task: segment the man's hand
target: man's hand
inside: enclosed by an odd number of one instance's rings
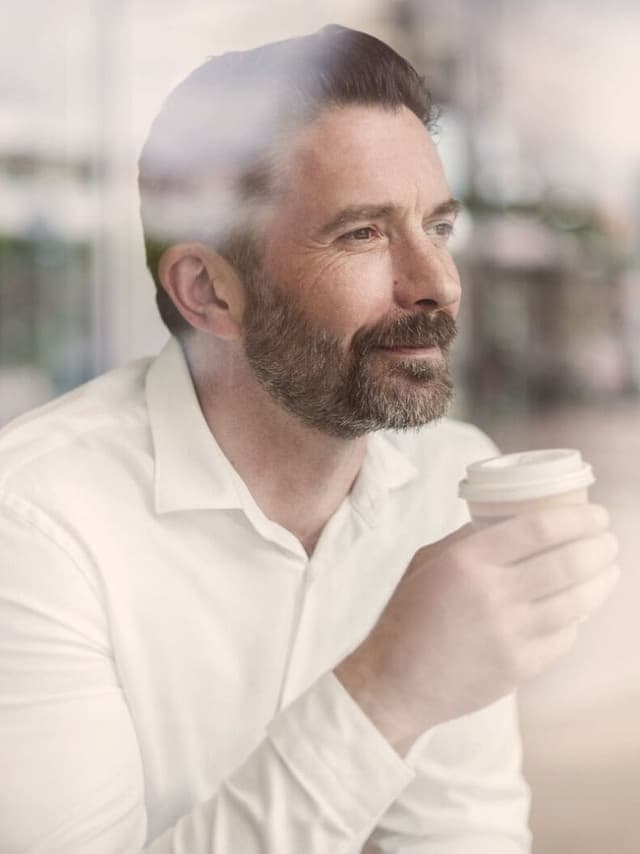
[[[444,539],[417,552],[369,637],[335,669],[337,677],[396,749],[403,750],[424,731],[437,724],[483,707],[512,691],[520,681],[534,675],[573,646],[579,626],[607,597],[618,580],[617,541],[609,531],[606,510],[595,505],[553,506],[476,531],[470,524]]]

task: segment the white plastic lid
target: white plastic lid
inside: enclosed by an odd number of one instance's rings
[[[467,478],[459,484],[459,494],[464,500],[475,502],[515,501],[543,497],[586,487],[594,483],[595,479],[590,465],[583,460],[579,451],[571,449],[550,449],[546,450],[520,452],[504,455],[473,463],[467,467]]]

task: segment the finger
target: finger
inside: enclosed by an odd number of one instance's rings
[[[530,620],[529,627],[531,634],[541,636],[554,633],[568,626],[582,622],[592,615],[607,599],[617,584],[620,574],[619,567],[613,564],[600,572],[593,578],[581,584],[568,588],[560,593],[537,600],[530,607]]]
[[[552,595],[578,584],[582,584],[592,578],[615,561],[618,553],[618,540],[611,532],[607,531],[598,535],[570,542],[536,556],[518,564],[514,567],[519,593],[524,599],[531,601]]]
[[[489,562],[503,564],[517,563],[539,553],[571,541],[592,536],[607,529],[609,524],[609,517],[605,508],[591,504],[578,504],[574,505],[555,505],[539,510],[522,514],[478,531],[470,537],[478,558]]]

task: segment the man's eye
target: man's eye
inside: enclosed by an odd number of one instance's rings
[[[454,223],[447,221],[443,221],[439,222],[433,223],[427,227],[427,232],[437,237],[445,240],[452,236],[454,229]]]
[[[342,236],[341,239],[351,241],[365,241],[373,238],[376,234],[376,230],[372,227],[361,227]]]

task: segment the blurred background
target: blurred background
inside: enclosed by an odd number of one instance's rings
[[[623,579],[608,605],[583,629],[576,651],[521,692],[526,771],[532,786],[535,854],[636,854],[640,849],[640,535],[640,119],[638,111],[640,4],[630,0],[524,0],[353,0],[302,2],[234,0],[59,0],[54,4],[3,0],[0,63],[0,423],[114,366],[157,350],[166,338],[154,306],[152,282],[144,266],[136,187],[136,159],[147,130],[167,91],[209,55],[308,32],[332,21],[360,28],[385,39],[424,73],[442,109],[438,143],[454,193],[465,205],[454,242],[466,289],[455,368],[458,390],[454,413],[485,428],[505,451],[536,447],[577,446],[593,464],[598,479],[593,496],[610,509],[622,547]]]

